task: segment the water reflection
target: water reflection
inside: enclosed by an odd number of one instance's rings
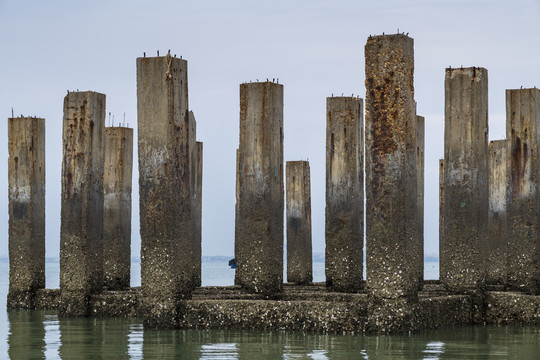
[[[8,341],[8,354],[11,359],[39,359],[45,357],[45,340],[44,315],[41,311],[8,311],[9,328]]]
[[[35,311],[9,311],[8,356],[13,359],[54,359],[58,358],[69,359],[138,359],[167,358],[200,359],[329,359],[333,360],[348,359],[520,359],[536,358],[540,348],[540,327],[471,327],[447,328],[424,332],[419,334],[390,336],[366,336],[330,335],[294,332],[247,331],[239,330],[192,330],[158,331],[144,330],[140,319],[126,318],[102,319],[59,319],[55,313]]]

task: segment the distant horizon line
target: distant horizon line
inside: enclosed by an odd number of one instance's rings
[[[221,261],[227,261],[235,257],[231,255],[209,255],[207,256],[202,256],[202,262]],[[424,262],[439,262],[439,258],[438,254],[434,253],[429,253],[424,255]],[[312,253],[312,260],[315,262],[324,262],[325,258],[325,253]],[[59,257],[46,257],[45,260],[46,263],[52,263],[59,262]],[[6,255],[0,255],[0,262],[9,262],[9,257]],[[140,257],[136,257],[132,256],[131,261],[136,263],[140,263]],[[365,261],[365,255],[364,257],[364,263]]]

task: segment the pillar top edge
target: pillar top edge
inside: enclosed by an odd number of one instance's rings
[[[106,96],[106,94],[90,90],[82,91],[69,91],[68,89],[68,92],[66,96],[65,96],[66,98],[71,95],[93,95],[102,96]]]
[[[7,119],[11,121],[16,120],[45,120],[45,118],[43,118],[35,116],[21,116],[23,115],[16,117],[10,117]]]
[[[359,101],[363,101],[363,98],[362,98],[358,96],[332,96],[325,98],[328,100],[334,101],[341,100],[346,100]]]
[[[186,62],[187,62],[187,59],[183,59],[182,57],[178,57],[175,55],[173,56],[169,54],[167,54],[163,56],[149,56],[137,57],[136,59],[137,61],[150,60],[162,60],[170,57],[171,58],[179,61]]]
[[[284,85],[277,82],[268,80],[266,81],[264,81],[244,82],[240,84],[241,86],[246,85],[252,86],[261,85],[271,84],[280,86],[284,87],[282,86]]]
[[[456,68],[449,66],[451,67],[445,68],[445,71],[448,73],[468,73],[472,71],[486,71],[487,73],[487,69],[483,67],[471,66],[473,67],[464,67],[462,66],[458,67],[454,67]]]
[[[368,38],[368,40],[380,40],[385,39],[400,38],[409,39],[413,40],[413,38],[409,36],[408,37],[408,33],[384,34],[384,33],[380,35],[370,35]]]
[[[506,89],[506,92],[510,92],[531,91],[540,91],[540,89],[536,87],[532,87],[534,88],[528,88],[512,89]]]

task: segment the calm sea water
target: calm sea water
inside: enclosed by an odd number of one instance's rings
[[[540,328],[530,327],[480,327],[448,328],[401,336],[370,336],[328,335],[294,332],[229,331],[211,330],[143,331],[142,319],[61,319],[53,312],[31,311],[4,311],[8,285],[8,263],[0,263],[0,339],[0,358],[27,359],[123,359],[162,358],[197,359],[540,359]],[[232,285],[235,273],[224,262],[205,262],[203,266],[203,285]],[[47,263],[47,287],[52,288],[58,287],[58,263]],[[426,263],[426,279],[438,278],[438,263]],[[314,281],[324,281],[324,263],[314,263]],[[133,263],[132,285],[139,286],[139,263]]]

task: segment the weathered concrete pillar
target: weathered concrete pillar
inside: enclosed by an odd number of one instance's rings
[[[195,271],[194,270],[195,278],[194,282],[196,286],[201,286],[202,282],[201,274],[202,270],[202,192],[203,162],[203,142],[196,141],[196,151],[194,161],[196,163],[195,170],[196,175],[194,197],[195,197],[193,218],[194,226],[194,242],[193,246]]]
[[[540,131],[540,89],[518,89],[516,90],[506,90],[507,132],[506,137],[509,142],[509,160],[508,171],[509,193],[507,213],[508,229],[508,288],[515,290],[522,291],[533,294],[540,294],[540,197],[538,173],[540,171],[538,151]]]
[[[312,282],[312,243],[311,210],[310,171],[309,162],[305,161],[288,161],[286,164],[286,208],[287,230],[287,281],[303,284]]]
[[[104,158],[105,94],[88,91],[86,92],[70,92],[64,99],[62,183],[60,251],[60,283],[61,297],[59,315],[68,316],[85,316],[89,314],[89,295],[103,291],[103,207],[104,201],[103,192]]]
[[[440,280],[448,290],[454,293],[465,293],[482,289],[485,283],[485,262],[488,227],[488,84],[487,69],[473,67],[471,68],[446,69],[445,85],[444,182],[444,222],[443,233],[444,241],[440,250]]]
[[[246,291],[258,293],[273,293],[281,291],[283,280],[283,210],[284,196],[283,173],[283,85],[268,82],[244,83],[240,85],[240,124],[238,198],[238,215],[240,219],[236,250],[237,271],[237,279]]]
[[[418,241],[418,253],[417,257],[419,290],[423,288],[424,274],[424,171],[425,163],[424,165],[425,158],[424,154],[425,146],[425,121],[424,117],[416,115],[416,145],[417,187],[417,203],[418,217],[417,221]]]
[[[444,220],[444,159],[439,159],[439,249],[442,249],[444,240],[443,236]],[[440,250],[439,253],[440,255]]]
[[[8,149],[9,153],[8,166],[9,192],[9,289],[7,301],[7,309],[31,309],[35,307],[35,291],[45,287],[45,119],[21,117],[8,119]]]
[[[192,282],[191,283],[194,288],[201,285],[201,249],[200,226],[200,222],[198,222],[197,213],[198,209],[197,182],[198,181],[197,162],[198,150],[196,138],[196,120],[193,112],[189,111],[188,115],[189,127],[189,152],[190,174],[191,183],[190,185],[191,191],[190,198],[191,196],[192,228],[192,241],[190,251],[190,262]]]
[[[117,290],[129,288],[130,284],[131,244],[131,204],[132,182],[133,152],[133,129],[122,127],[107,127],[105,131],[105,143],[104,182],[103,239],[103,265],[104,287],[110,290]]]
[[[240,230],[240,222],[241,220],[238,213],[239,195],[239,183],[240,175],[239,168],[240,170],[239,155],[239,149],[236,149],[236,171],[235,194],[235,236],[234,251],[235,261],[241,251],[239,232]],[[234,284],[236,285],[240,285],[239,271],[235,271],[235,275]]]
[[[362,288],[363,268],[363,201],[364,197],[363,188],[363,99],[351,97],[328,97],[327,102],[326,154],[326,201],[325,234],[326,245],[325,252],[325,263],[326,285],[331,291],[348,292],[356,292]]]
[[[505,140],[497,140],[489,142],[489,202],[488,225],[489,229],[486,259],[486,282],[489,284],[496,284],[505,285],[507,276],[507,212],[506,214],[508,184],[507,179],[507,173],[508,157],[507,146],[508,142]]]
[[[365,45],[366,71],[366,206],[367,288],[370,300],[368,310],[368,327],[378,332],[405,331],[416,328],[416,314],[418,282],[418,269],[417,260],[418,238],[417,224],[418,220],[417,200],[416,124],[413,79],[414,65],[413,39],[401,34],[370,37]]]
[[[187,75],[187,61],[169,56],[137,59],[138,144],[139,166],[140,221],[141,245],[141,279],[143,298],[143,313],[145,326],[157,328],[172,328],[178,326],[182,308],[181,300],[190,297],[193,284],[191,261],[192,229],[191,178]]]

